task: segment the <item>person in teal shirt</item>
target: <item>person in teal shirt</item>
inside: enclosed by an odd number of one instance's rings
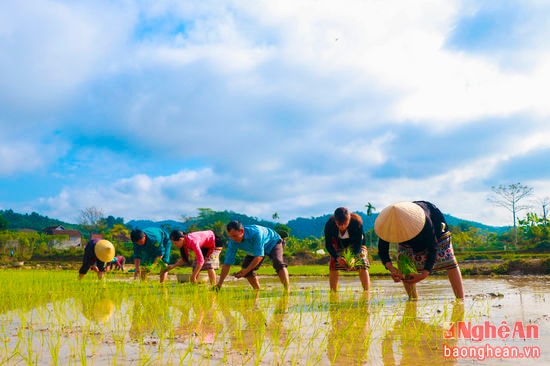
[[[225,279],[229,273],[231,265],[235,262],[237,250],[242,250],[247,253],[242,263],[242,269],[233,275],[237,278],[245,277],[254,289],[259,290],[260,286],[257,276],[256,271],[262,263],[266,255],[270,257],[273,267],[276,271],[283,286],[288,290],[289,288],[289,277],[286,263],[283,258],[283,250],[284,242],[278,233],[269,228],[257,225],[248,225],[244,226],[238,221],[235,220],[228,223],[226,227],[230,239],[228,243],[220,276],[215,288],[220,289]]]
[[[142,229],[133,229],[130,235],[133,245],[133,253],[135,268],[134,279],[140,274],[140,265],[156,264],[160,260],[168,264],[170,260],[170,252],[172,244],[167,233],[160,228],[154,227]]]

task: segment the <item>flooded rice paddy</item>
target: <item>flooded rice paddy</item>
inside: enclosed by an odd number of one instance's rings
[[[0,309],[0,365],[336,365],[400,365],[423,364],[446,365],[510,365],[525,361],[532,365],[550,365],[550,285],[547,277],[465,278],[465,301],[455,301],[446,277],[432,277],[418,285],[419,301],[407,301],[401,285],[383,277],[373,277],[370,295],[363,294],[357,277],[341,277],[340,290],[335,295],[328,292],[328,278],[291,277],[291,293],[285,295],[276,277],[261,278],[262,292],[253,292],[245,280],[231,281],[217,294],[204,285],[181,284],[172,279],[162,287],[153,277],[146,282],[132,280],[128,277],[110,276],[103,282],[90,275],[78,282],[76,273],[65,271],[0,271],[2,302]]]

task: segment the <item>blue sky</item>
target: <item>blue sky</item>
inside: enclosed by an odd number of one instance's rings
[[[447,214],[492,225],[511,225],[511,213],[487,202],[492,186],[519,183],[533,187],[532,211],[541,214],[540,200],[550,196],[550,122],[550,43],[550,5],[540,1],[267,1],[21,1],[1,2],[0,8],[0,208],[23,213],[35,212],[76,224],[81,210],[92,206],[118,218],[159,220],[195,216],[198,208],[229,210],[269,220],[276,211],[282,221],[331,213],[338,205],[362,212],[369,201],[379,210],[396,201],[422,199],[436,203]]]

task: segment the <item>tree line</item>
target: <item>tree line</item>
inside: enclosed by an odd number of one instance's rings
[[[22,215],[9,210],[0,211],[0,260],[5,260],[11,257],[27,260],[37,258],[63,258],[81,255],[82,248],[73,248],[66,250],[61,250],[51,247],[52,237],[40,232],[44,227],[61,225],[66,229],[78,230],[88,238],[94,233],[99,234],[111,241],[125,254],[131,254],[131,243],[129,243],[129,232],[133,228],[124,223],[124,218],[107,215],[102,210],[95,207],[90,207],[82,210],[79,217],[79,224],[70,224],[34,213]],[[513,224],[510,229],[500,233],[477,227],[466,221],[462,221],[448,225],[453,235],[454,248],[456,252],[502,251],[550,252],[550,228],[546,215],[547,199],[538,199],[543,208],[542,216],[528,209],[532,207],[523,202],[534,193],[532,188],[517,183],[506,186],[492,186],[493,195],[488,197],[489,202],[507,209],[511,212]],[[229,211],[215,211],[209,208],[198,208],[198,215],[194,217],[182,216],[180,220],[186,231],[212,230],[219,235],[226,236],[225,226],[228,221],[236,219],[246,224],[258,224],[273,228],[287,240],[287,254],[292,256],[301,253],[317,253],[324,250],[324,238],[313,236],[302,238],[295,237],[288,225],[259,219]],[[365,231],[365,236],[368,247],[375,248],[377,244],[377,237],[372,228]],[[376,209],[370,201],[366,206],[368,218],[374,215]],[[12,229],[17,227],[32,229],[36,231],[21,232]],[[176,228],[164,224],[164,229],[168,232]],[[527,211],[525,217],[518,217],[521,211]],[[274,212],[272,218],[278,221],[279,215]]]

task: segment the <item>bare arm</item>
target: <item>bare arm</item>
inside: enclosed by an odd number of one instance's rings
[[[198,282],[198,276],[202,268],[202,265],[197,265],[194,270],[191,277],[191,282],[194,283]]]
[[[403,276],[401,272],[395,267],[393,265],[391,261],[389,261],[384,263],[384,267],[389,271],[394,282],[400,282],[403,278]]]
[[[222,287],[222,285],[225,279],[229,273],[231,265],[225,264],[222,267],[222,269],[217,283],[216,286],[218,289]]]
[[[135,277],[136,279],[140,272],[140,259],[136,258],[137,259],[134,259],[135,270],[134,275],[134,279]]]
[[[184,264],[185,262],[186,261],[182,258],[180,258],[177,262],[171,265],[168,265],[164,271],[162,272],[168,272],[173,269]]]
[[[412,284],[419,282],[427,278],[430,273],[428,270],[424,269],[421,273],[415,274],[409,274],[404,280],[403,278],[403,282],[407,283]]]

